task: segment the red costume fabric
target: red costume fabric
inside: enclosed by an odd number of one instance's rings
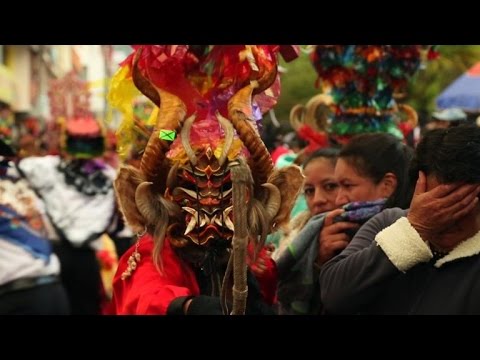
[[[279,157],[284,154],[291,152],[292,151],[288,148],[284,146],[278,146],[271,154],[272,161],[275,165],[276,164]]]
[[[121,257],[113,283],[114,295],[111,303],[104,313],[108,315],[165,315],[170,304],[175,298],[186,296],[197,296],[201,294],[194,272],[190,266],[179,258],[172,248],[167,238],[161,254],[163,265],[163,272],[159,273],[153,262],[152,255],[154,244],[151,236],[147,234],[140,239],[138,248],[141,258],[132,276],[122,280],[121,275],[128,267],[127,261],[135,250],[135,246],[132,247]],[[265,302],[271,305],[274,301],[277,276],[275,263],[270,259],[266,260],[266,270],[257,279]]]

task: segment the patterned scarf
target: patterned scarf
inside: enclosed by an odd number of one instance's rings
[[[316,260],[318,256],[319,245],[318,236],[323,227],[324,222],[327,212],[312,217],[284,252],[279,257],[277,261],[277,267],[279,276],[278,297],[280,304],[280,312],[283,314],[293,314],[300,315],[317,314],[321,313],[320,292],[318,281],[319,269],[314,266]],[[342,221],[348,221],[362,224],[383,210],[386,199],[381,199],[376,201],[348,203],[342,207],[346,211],[334,219],[335,222]]]

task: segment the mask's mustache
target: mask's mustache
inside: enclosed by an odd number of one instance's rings
[[[183,187],[177,187],[172,191],[172,195],[176,198],[185,194],[191,198],[196,200],[199,195],[197,192]],[[222,197],[225,198],[232,192],[232,188],[229,189],[222,192],[220,196],[212,192],[211,191],[205,194],[202,194],[203,197],[214,196],[220,198]]]
[[[227,227],[230,231],[234,232],[234,226],[229,216],[233,210],[233,206],[230,206],[224,210],[223,213],[214,213],[213,216],[204,212],[203,211],[199,213],[194,209],[190,207],[182,207],[182,209],[191,215],[187,215],[188,223],[184,235],[188,235],[196,226],[202,227],[207,226],[207,228],[211,226],[217,227],[216,225],[223,227]],[[202,233],[205,231],[203,229]],[[188,220],[188,216],[190,219]]]

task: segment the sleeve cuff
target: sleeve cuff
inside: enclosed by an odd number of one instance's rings
[[[168,306],[167,311],[167,315],[186,315],[183,310],[183,307],[186,301],[194,297],[192,296],[182,296],[174,299]]]
[[[223,313],[219,297],[215,297],[200,295],[201,296],[194,297],[187,311],[187,315],[223,315]]]
[[[416,265],[416,264],[429,261],[434,256],[426,243],[422,239],[416,230],[410,224],[406,217],[402,217],[394,223],[383,230],[376,235],[375,240],[380,247],[397,269],[404,272]]]

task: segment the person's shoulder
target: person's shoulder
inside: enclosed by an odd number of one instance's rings
[[[393,208],[388,208],[375,215],[369,222],[379,222],[383,224],[389,225],[393,223],[397,220],[407,215],[408,211],[397,207]]]
[[[45,176],[49,174],[57,172],[57,168],[61,160],[59,156],[51,155],[41,157],[37,156],[27,157],[20,160],[17,165],[19,169],[23,172],[25,176],[29,177],[35,175],[41,176]]]
[[[380,214],[382,214],[386,217],[389,218],[393,218],[398,219],[398,218],[406,216],[408,214],[408,210],[402,209],[398,207],[393,207],[395,208],[388,208],[383,210]]]
[[[370,224],[387,224],[389,225],[393,223],[402,217],[407,215],[408,211],[395,207],[397,208],[392,208],[384,209],[377,214],[371,217],[365,224],[365,225]]]
[[[20,159],[18,162],[19,165],[31,164],[35,165],[40,164],[58,164],[60,161],[60,157],[55,155],[49,155],[45,156],[31,156]]]

